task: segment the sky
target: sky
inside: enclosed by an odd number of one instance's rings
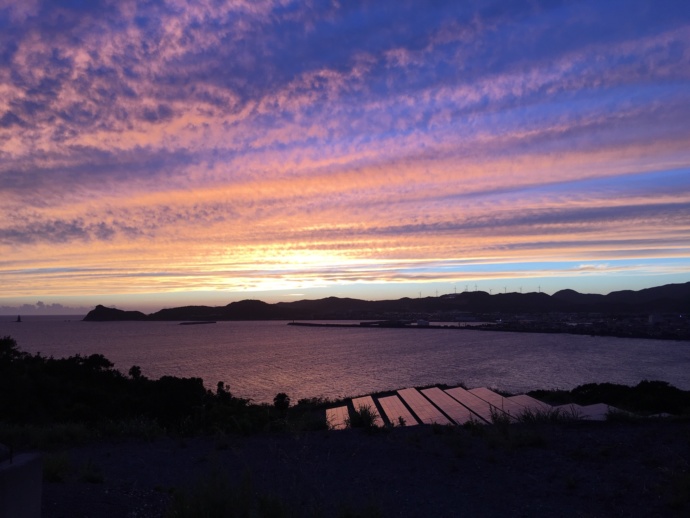
[[[491,293],[572,290],[596,294],[690,281],[690,4],[687,0],[479,1],[102,0],[0,0],[0,313],[74,313],[100,304],[144,311],[191,304],[219,305],[250,298],[271,302],[337,296],[376,300],[481,290]]]

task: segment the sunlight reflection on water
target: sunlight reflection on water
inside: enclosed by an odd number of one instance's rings
[[[283,322],[221,322],[211,325],[180,326],[173,322],[82,322],[76,319],[29,317],[21,324],[0,320],[0,336],[14,336],[22,350],[60,357],[76,354],[104,354],[124,373],[133,365],[139,365],[148,377],[167,375],[202,378],[210,389],[220,380],[228,383],[233,394],[260,402],[269,402],[277,392],[286,392],[294,400],[313,396],[342,397],[412,386],[463,382],[469,387],[487,386],[517,393],[540,388],[570,388],[587,382],[608,382],[634,384],[644,379],[660,379],[686,390],[690,390],[690,342],[681,342],[549,334],[533,334],[453,330],[377,329],[292,327]]]

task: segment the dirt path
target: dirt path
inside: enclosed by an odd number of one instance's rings
[[[513,425],[503,430],[485,426],[480,430],[421,426],[369,434],[359,430],[236,437],[100,443],[45,455],[48,470],[62,476],[63,481],[44,484],[43,517],[147,517],[164,515],[174,489],[187,487],[202,479],[207,490],[215,484],[228,484],[215,493],[235,494],[233,505],[252,505],[254,510],[267,509],[267,516],[499,516],[609,517],[614,516],[686,516],[690,514],[690,423],[651,422],[642,424],[588,423],[549,425]]]

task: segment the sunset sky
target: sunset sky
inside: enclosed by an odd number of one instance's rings
[[[271,302],[337,296],[376,299],[425,296],[468,290],[554,292],[565,287],[592,294],[690,281],[690,2],[686,0],[497,1],[313,0],[148,0],[0,0],[0,312],[67,312],[100,304],[147,311],[189,304],[221,305],[251,297]]]

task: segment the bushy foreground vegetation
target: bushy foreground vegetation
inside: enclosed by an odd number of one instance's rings
[[[78,355],[60,359],[22,352],[12,337],[2,337],[0,341],[0,416],[0,442],[9,442],[17,446],[27,445],[36,446],[42,441],[52,444],[61,440],[79,442],[90,435],[120,435],[153,436],[160,434],[243,433],[282,429],[293,426],[303,429],[326,429],[323,407],[327,402],[319,400],[302,401],[290,408],[290,397],[283,393],[277,395],[273,404],[252,404],[249,400],[233,396],[225,383],[219,381],[215,391],[206,389],[201,378],[182,378],[167,376],[154,380],[143,376],[139,367],[133,366],[126,375],[115,369],[113,363],[100,354],[85,356]],[[53,432],[59,433],[60,437],[52,437]]]
[[[251,433],[266,431],[326,429],[325,408],[337,403],[317,398],[302,400],[291,406],[290,396],[282,392],[275,396],[272,404],[253,404],[249,400],[233,396],[225,382],[218,382],[215,390],[206,389],[201,378],[182,378],[167,376],[154,380],[143,376],[139,367],[133,365],[126,375],[115,369],[113,363],[100,354],[57,359],[21,351],[12,337],[1,337],[0,345],[0,442],[19,448],[27,447],[49,448],[78,443],[97,437],[133,436],[150,439],[163,435],[181,435]],[[661,381],[644,381],[633,387],[608,383],[582,385],[570,391],[556,390],[530,392],[533,397],[554,405],[573,403],[584,405],[602,402],[628,412],[644,415],[667,413],[679,416],[690,416],[690,391],[683,391]],[[557,422],[574,418],[563,412],[531,412],[518,420],[525,422]],[[375,429],[376,410],[366,408],[351,416],[350,427]]]
[[[529,392],[532,397],[553,405],[572,404],[589,405],[603,402],[618,409],[641,415],[649,415],[666,413],[678,416],[690,416],[690,391],[684,391],[662,381],[649,381],[645,380],[632,387],[624,385],[609,383],[592,383],[579,386],[569,391],[565,390],[540,390]]]

